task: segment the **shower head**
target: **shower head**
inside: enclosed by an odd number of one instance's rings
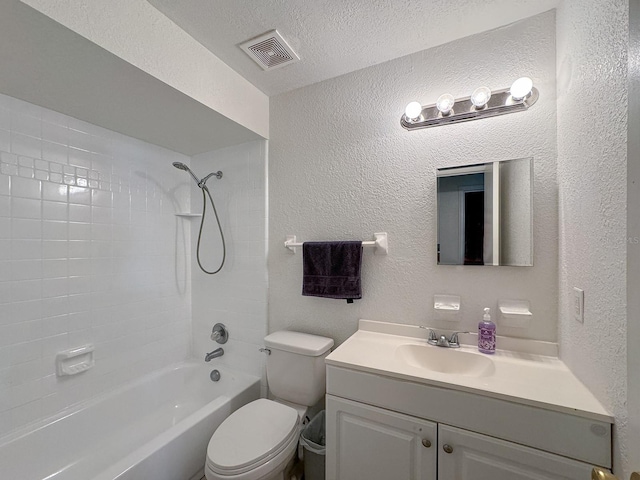
[[[218,179],[222,178],[223,174],[221,171],[214,172],[209,174],[202,179],[198,179],[195,175],[187,165],[181,162],[173,162],[173,166],[178,169],[186,171],[190,174],[196,183],[200,188],[206,188],[206,182],[210,177],[214,176]]]
[[[181,170],[189,171],[189,169],[184,163],[178,162],[173,162],[172,166],[173,165],[176,169],[177,168]]]
[[[181,162],[172,162],[174,163],[172,165],[176,168],[181,170],[186,171],[190,174],[196,183],[200,188],[200,181],[190,169],[188,166]]]

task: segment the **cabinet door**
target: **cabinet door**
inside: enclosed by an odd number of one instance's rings
[[[438,478],[444,480],[582,480],[591,479],[591,465],[498,439],[440,424],[438,430]]]
[[[357,479],[378,480],[436,480],[437,432],[437,424],[420,419],[359,403],[327,395],[326,408],[327,415],[326,436],[327,449],[326,456],[326,480],[353,480]]]

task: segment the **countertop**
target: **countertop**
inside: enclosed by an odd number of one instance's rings
[[[428,348],[442,348],[427,344],[425,330],[412,326],[360,320],[360,329],[325,358],[327,365],[362,371],[444,388],[462,391],[569,414],[613,424],[613,417],[560,359],[552,356],[501,350],[490,356],[496,370],[489,376],[477,377],[437,372],[409,365],[401,360],[396,353],[397,347],[408,344],[422,345]],[[475,347],[463,345],[460,349],[450,349],[453,356],[459,351],[482,355]]]

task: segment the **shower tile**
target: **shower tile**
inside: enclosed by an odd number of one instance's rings
[[[6,175],[0,175],[0,195],[10,195],[10,185],[11,177]]]
[[[12,197],[12,216],[19,218],[28,218],[37,219],[41,218],[41,201],[33,199],[21,198]]]
[[[59,240],[46,240],[42,242],[42,259],[64,259],[68,257],[68,242]]]
[[[102,390],[183,358],[188,354],[190,323],[190,279],[185,276],[178,288],[175,279],[176,262],[184,262],[190,252],[189,236],[175,237],[177,203],[189,204],[189,192],[177,188],[185,181],[170,164],[174,161],[190,162],[188,158],[11,98],[0,95],[0,368],[26,363],[10,371],[0,372],[0,382],[19,376],[26,383],[35,379],[41,386],[23,387],[11,393],[11,403],[4,402],[4,407],[12,406],[16,416],[0,417],[0,437],[9,429],[1,418],[11,418],[11,429],[95,395]],[[95,341],[92,323],[101,326],[100,360],[92,377],[62,384],[54,377],[54,357],[59,350]],[[133,359],[137,368],[130,368],[122,362],[123,355]],[[11,106],[15,129],[11,132],[11,116],[4,103]],[[153,325],[152,332],[145,331],[146,325]]]
[[[50,220],[66,221],[69,217],[68,207],[67,203],[48,201],[42,201],[42,215],[43,219]]]
[[[49,182],[42,182],[42,196],[43,200],[55,201],[60,202],[66,202],[68,199],[68,186]]]
[[[43,249],[42,240],[14,240],[11,241],[12,260],[29,260],[42,258]]]
[[[42,221],[42,236],[43,240],[67,240],[69,237],[68,230],[68,226],[67,222],[61,221]]]
[[[50,259],[46,260],[43,260],[43,278],[50,278],[66,276],[69,274],[69,260],[65,259]]]
[[[17,239],[40,239],[42,236],[42,223],[40,220],[15,218],[12,218],[12,238]]]
[[[91,222],[91,207],[86,205],[77,205],[69,204],[69,220],[72,221],[82,222],[89,223]]]
[[[11,152],[15,154],[35,158],[41,158],[42,154],[42,144],[41,139],[14,132],[11,132]],[[2,135],[0,135],[0,140],[2,139]]]
[[[9,217],[11,214],[11,198],[7,196],[0,196],[0,217]]]
[[[58,164],[67,164],[68,162],[69,155],[67,146],[43,140],[42,143],[42,159]]]
[[[23,134],[31,137],[42,138],[42,122],[40,117],[21,114],[22,113],[12,112],[11,119],[11,131],[17,133]]]
[[[11,151],[11,136],[9,131],[5,130],[0,130],[0,151],[7,152]]]
[[[11,297],[13,302],[37,300],[41,298],[42,290],[42,280],[37,279],[35,280],[13,281],[11,283]],[[25,341],[31,337],[27,337],[21,341]]]
[[[48,278],[42,280],[42,298],[58,297],[69,294],[68,277],[59,277],[57,278]]]
[[[69,186],[68,194],[69,196],[69,203],[75,204],[90,205],[91,203],[91,190],[88,188],[72,186]]]

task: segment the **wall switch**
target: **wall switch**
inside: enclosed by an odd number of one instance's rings
[[[584,323],[584,291],[574,286],[573,291],[574,313],[574,318],[581,323]]]

